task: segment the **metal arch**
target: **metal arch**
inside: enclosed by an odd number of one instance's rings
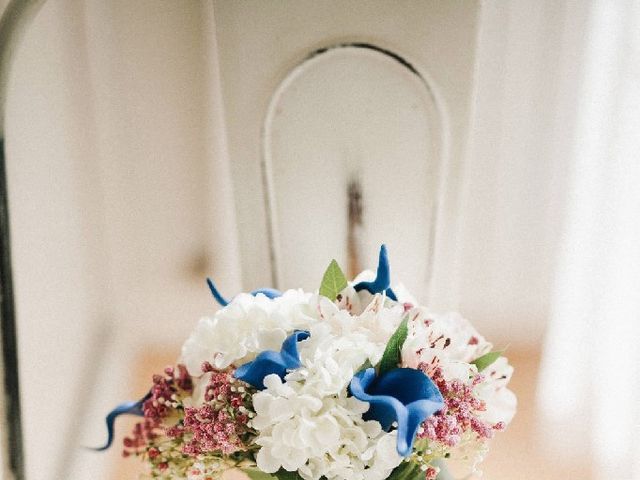
[[[2,336],[0,366],[2,374],[0,406],[0,447],[2,451],[3,477],[9,480],[25,480],[25,475],[20,400],[16,326],[11,261],[9,216],[5,161],[6,157],[5,144],[5,109],[8,90],[8,82],[13,58],[28,27],[45,0],[10,0],[0,20],[0,332]]]
[[[431,234],[427,248],[427,291],[430,292],[434,268],[438,218],[441,214],[441,199],[444,190],[443,185],[445,171],[449,162],[449,147],[450,123],[442,95],[438,90],[436,83],[430,75],[403,55],[390,49],[374,43],[354,41],[330,44],[312,51],[290,68],[278,84],[270,98],[262,125],[261,134],[261,153],[260,166],[263,191],[267,237],[271,270],[271,283],[276,288],[282,288],[281,265],[282,256],[280,251],[278,239],[275,191],[273,175],[273,161],[267,147],[269,134],[269,125],[274,114],[275,106],[283,90],[296,75],[298,71],[310,61],[325,54],[341,49],[361,49],[379,53],[396,62],[419,79],[434,104],[440,132],[435,152],[438,162],[437,172],[438,182],[432,215]]]

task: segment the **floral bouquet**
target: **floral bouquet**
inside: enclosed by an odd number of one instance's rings
[[[328,266],[317,294],[292,289],[283,293],[266,288],[225,300],[209,279],[212,294],[223,307],[211,318],[202,319],[184,345],[178,365],[154,376],[151,390],[140,401],[121,404],[107,416],[109,438],[102,451],[112,444],[114,420],[123,413],[143,417],[124,441],[124,456],[140,456],[148,465],[150,478],[202,480],[219,479],[226,470],[240,470],[253,480],[332,480],[435,479],[444,467],[463,478],[476,470],[488,449],[487,443],[496,431],[503,430],[515,414],[516,398],[507,386],[514,368],[464,319],[456,314],[438,315],[419,305],[399,286],[391,287],[386,248],[381,246],[377,274],[365,271],[349,283],[335,260]]]

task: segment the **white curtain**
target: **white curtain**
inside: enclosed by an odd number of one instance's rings
[[[579,459],[591,458],[595,477],[621,480],[640,479],[640,286],[640,1],[604,1],[584,2],[579,8],[589,8],[586,34],[580,41],[584,43],[584,56],[572,60],[583,67],[577,83],[576,123],[574,132],[567,124],[567,136],[573,139],[570,163],[572,167],[567,193],[568,199],[550,323],[546,340],[539,390],[541,439],[552,454]]]

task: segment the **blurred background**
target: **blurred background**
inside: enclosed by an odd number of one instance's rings
[[[351,271],[374,267],[379,244],[389,245],[394,277],[434,310],[458,310],[507,355],[517,369],[512,382],[520,410],[507,432],[498,436],[484,465],[485,479],[640,479],[640,114],[640,2],[632,0],[371,0],[216,0],[50,0],[44,5],[18,49],[11,76],[6,115],[7,162],[27,479],[137,479],[137,461],[121,459],[118,447],[100,455],[81,449],[104,442],[103,415],[122,400],[144,395],[152,373],[175,361],[183,341],[200,317],[216,311],[203,279],[212,275],[226,295],[265,286],[316,288],[328,259],[335,257]],[[123,420],[116,442],[128,431]]]

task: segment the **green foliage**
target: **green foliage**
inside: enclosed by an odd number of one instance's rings
[[[303,480],[301,476],[296,472],[290,472],[283,469],[281,469],[275,474],[275,478],[279,480]]]
[[[246,468],[241,470],[252,480],[274,480],[277,478],[272,475],[267,473],[262,472],[255,468]]]
[[[384,373],[397,368],[401,360],[401,350],[408,335],[408,317],[405,317],[389,340],[386,347],[379,365],[378,371],[381,376]]]
[[[281,469],[277,472],[273,474],[265,473],[261,471],[256,468],[246,468],[241,470],[252,480],[303,480],[297,472],[291,472]]]
[[[499,351],[494,351],[483,355],[472,362],[474,364],[475,364],[479,372],[483,371],[485,369],[492,364],[501,356],[503,352]]]
[[[393,470],[391,474],[387,480],[424,480],[425,474],[420,468],[418,464],[408,461],[403,461],[400,465]]]
[[[373,366],[368,358],[357,370],[357,372],[361,372],[368,369],[373,367]]]
[[[345,275],[339,266],[335,259],[333,259],[324,274],[319,291],[320,294],[328,298],[332,301],[335,301],[339,293],[348,286],[348,283]]]

